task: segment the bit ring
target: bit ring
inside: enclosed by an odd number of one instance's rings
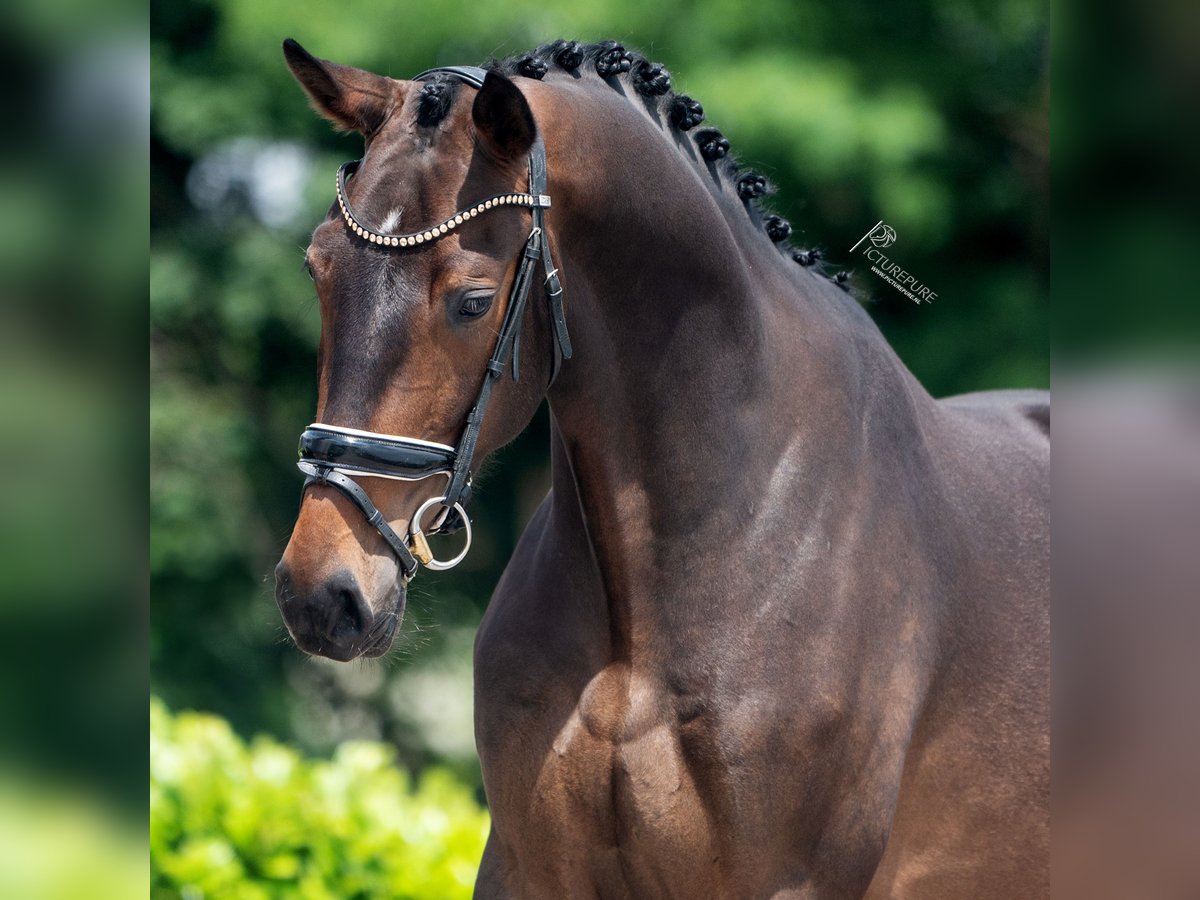
[[[449,560],[438,560],[433,558],[426,537],[421,528],[422,517],[429,508],[447,499],[443,495],[431,498],[422,503],[410,521],[409,528],[409,543],[415,557],[427,568],[433,571],[444,571],[457,566],[467,555],[472,543],[472,531],[470,521],[464,508],[459,503],[455,503],[452,508],[459,513],[466,535],[466,543],[458,555]]]

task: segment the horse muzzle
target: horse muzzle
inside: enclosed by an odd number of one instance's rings
[[[281,562],[276,568],[276,600],[287,628],[297,646],[304,652],[345,662],[359,657],[381,657],[391,646],[406,606],[406,588],[403,583],[392,585],[390,597],[373,606],[366,598],[357,578],[349,570],[341,569],[316,585],[297,584],[287,563]]]

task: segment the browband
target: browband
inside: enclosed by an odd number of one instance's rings
[[[488,210],[506,206],[538,207],[547,208],[551,205],[550,197],[544,194],[513,192],[495,195],[453,215],[437,225],[425,230],[406,234],[385,233],[372,230],[362,224],[349,205],[346,192],[346,182],[357,170],[361,161],[346,162],[339,168],[336,179],[337,201],[344,220],[359,237],[382,246],[402,247],[415,246],[433,241],[449,233],[465,222]]]

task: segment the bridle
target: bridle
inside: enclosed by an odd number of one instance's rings
[[[359,238],[382,247],[409,248],[430,244],[491,209],[514,206],[529,208],[533,225],[520,253],[502,326],[486,366],[482,386],[456,447],[423,440],[318,423],[310,424],[300,437],[298,466],[305,475],[304,490],[311,485],[329,486],[341,492],[356,505],[396,555],[404,582],[411,580],[421,563],[431,570],[450,569],[464,558],[471,545],[471,526],[465,510],[471,491],[473,457],[492,393],[510,358],[513,381],[519,381],[520,338],[527,298],[539,263],[545,274],[544,284],[554,333],[551,383],[557,375],[563,360],[573,356],[566,323],[559,276],[545,231],[545,211],[552,204],[546,192],[547,170],[544,142],[539,134],[529,152],[529,192],[509,192],[490,197],[430,228],[407,234],[381,233],[365,227],[351,208],[345,185],[362,160],[343,164],[337,174],[337,200],[343,220]],[[373,477],[416,482],[439,474],[449,479],[443,494],[424,501],[410,521],[406,538],[397,533],[354,478]],[[457,556],[447,561],[434,560],[421,525],[422,516],[435,504],[443,510],[435,519],[429,534],[449,533],[464,527],[467,544]],[[481,68],[456,66],[430,69],[415,77],[418,81],[444,72],[472,87],[481,88],[487,73]]]

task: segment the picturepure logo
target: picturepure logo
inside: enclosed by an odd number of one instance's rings
[[[876,247],[885,248],[895,242],[897,236],[895,230],[881,221],[877,225],[867,236]]]
[[[852,254],[865,243],[869,244],[861,252],[870,264],[871,271],[893,286],[907,297],[917,303],[931,302],[938,297],[937,293],[911,273],[882,253],[882,249],[890,247],[897,239],[896,231],[881,220],[874,225],[851,249]]]

